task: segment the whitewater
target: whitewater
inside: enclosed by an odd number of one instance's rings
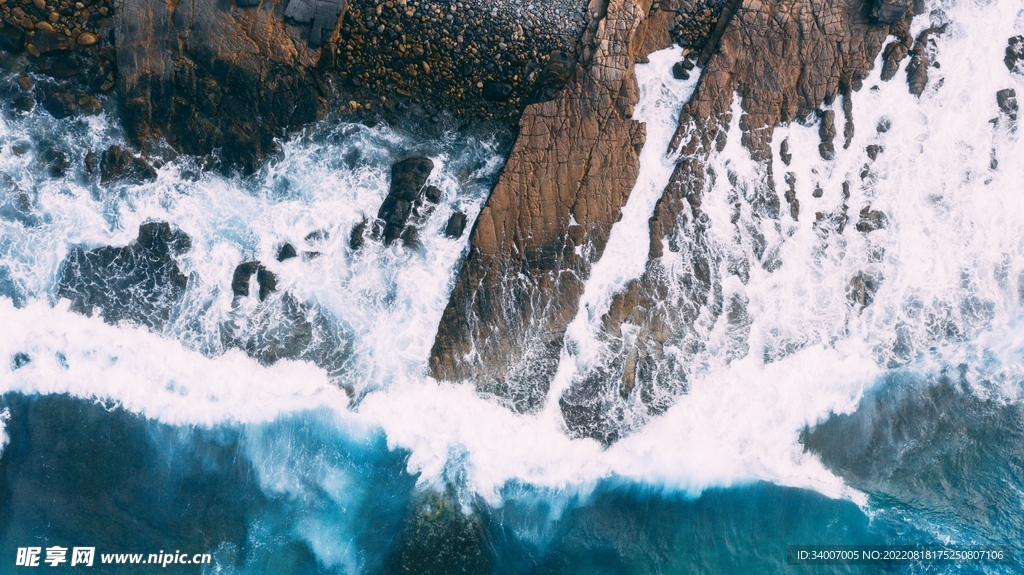
[[[919,98],[908,93],[903,64],[893,81],[880,81],[881,56],[853,100],[854,138],[829,161],[819,158],[818,125],[796,123],[775,128],[773,173],[780,201],[790,172],[801,214],[757,221],[735,190],[754,186],[765,176],[739,142],[739,102],[727,146],[708,161],[720,176],[703,195],[717,266],[753,258],[753,241],[742,225],[754,226],[781,265],[773,270],[751,265],[747,281],[724,272],[723,295],[744,300],[751,327],[738,338],[723,317],[700,328],[708,345],[687,369],[689,388],[669,410],[611,446],[567,436],[557,402],[574,375],[599,356],[598,332],[613,295],[644,271],[649,218],[678,156],[669,146],[680,111],[700,79],[673,80],[670,67],[682,56],[678,47],[658,52],[636,68],[641,93],[634,117],[647,125],[640,176],[586,287],[544,409],[534,414],[517,415],[475,391],[472,382],[436,382],[427,376],[427,357],[470,234],[452,240],[442,233],[449,216],[459,210],[475,220],[502,168],[496,141],[454,133],[432,142],[415,142],[397,129],[325,121],[282,143],[282,153],[250,179],[201,172],[188,158],[165,162],[151,184],[101,187],[80,177],[85,152],[125,143],[111,116],[55,120],[40,109],[22,117],[0,116],[0,170],[6,181],[0,229],[0,359],[25,354],[30,362],[0,361],[0,394],[69,395],[173,426],[238,429],[267,493],[307,494],[295,465],[309,465],[302,436],[274,439],[274,430],[306,418],[340,443],[385,441],[420,488],[456,488],[468,512],[477,498],[496,510],[518,499],[547,498],[546,523],[607,480],[626,482],[694,499],[709,490],[767,482],[853,502],[868,515],[879,505],[828,468],[801,441],[801,433],[833,416],[854,413],[871,389],[895,372],[926,377],[957,367],[971,394],[1005,404],[1018,404],[1024,390],[1024,151],[1018,127],[1000,114],[994,93],[1009,87],[1024,95],[1024,75],[1007,70],[1002,61],[1007,38],[1024,33],[1024,11],[1016,0],[943,0],[915,19],[911,33],[948,22],[947,31],[935,36],[928,87]],[[192,238],[192,249],[177,260],[190,281],[183,301],[167,326],[158,332],[75,313],[55,294],[61,263],[74,247],[127,246],[146,221],[166,221]],[[236,264],[260,260],[278,277],[278,289],[309,305],[345,346],[342,359],[327,366],[285,359],[268,366],[223,343],[220,327],[239,313],[229,285]],[[358,251],[348,247],[349,231],[366,216],[372,218],[386,195],[390,163],[411,154],[427,155],[436,164],[428,182],[444,191],[442,201],[424,222],[418,248],[369,241]],[[320,517],[299,530],[323,563],[359,573],[366,565],[354,543],[339,544],[349,522]],[[357,478],[328,456],[311,456],[317,484],[337,501],[360,497]],[[50,178],[40,169],[37,149],[18,156],[11,147],[44,140],[66,147],[72,166],[66,178]],[[864,207],[884,213],[886,226],[866,234],[855,228]],[[851,281],[859,276],[876,285],[866,306],[850,301]],[[316,255],[278,262],[274,256],[285,241]],[[15,188],[33,197],[29,216],[13,209]],[[840,231],[820,222],[845,211],[849,223]],[[0,447],[10,440],[3,428],[10,414],[0,414]],[[779,150],[787,140],[793,163],[784,165]],[[740,226],[733,225],[735,203],[741,203]],[[935,535],[960,532],[931,524]],[[873,144],[881,150],[873,161],[866,150]]]

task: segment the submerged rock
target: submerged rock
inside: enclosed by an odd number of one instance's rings
[[[156,180],[157,172],[143,159],[123,149],[116,145],[112,145],[102,154],[99,165],[102,185],[117,182],[136,184],[140,184]]]
[[[105,321],[112,324],[125,320],[156,330],[162,329],[170,319],[187,286],[187,278],[180,270],[174,257],[191,249],[191,239],[180,230],[173,230],[168,223],[153,222],[140,225],[138,238],[126,247],[103,247],[88,251],[75,247],[60,267],[56,297],[71,299],[71,310],[90,316],[94,313],[100,313]]]

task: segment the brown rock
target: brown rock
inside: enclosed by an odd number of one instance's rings
[[[219,149],[225,168],[251,172],[266,155],[276,149],[275,138],[287,130],[314,121],[326,111],[326,99],[315,73],[318,51],[309,48],[300,28],[287,25],[281,17],[285,0],[265,0],[254,7],[235,12],[229,4],[215,0],[183,0],[177,3],[160,0],[125,1],[114,15],[118,90],[125,128],[134,141],[145,149],[149,142],[163,139],[181,152],[202,156]]]
[[[479,389],[499,395],[514,409],[527,412],[542,403],[559,354],[565,329],[575,313],[589,266],[601,256],[613,222],[617,221],[638,173],[638,154],[644,139],[644,127],[630,118],[638,93],[632,66],[639,56],[670,44],[671,12],[657,11],[647,20],[650,1],[611,0],[596,4],[595,16],[582,41],[583,55],[556,99],[528,105],[520,121],[520,134],[501,177],[479,217],[471,239],[470,251],[443,317],[431,355],[431,372],[438,378],[474,381]],[[583,232],[570,235],[570,226]]]
[[[95,44],[99,41],[96,35],[88,32],[85,32],[78,35],[76,39],[76,44],[83,46],[90,46]]]

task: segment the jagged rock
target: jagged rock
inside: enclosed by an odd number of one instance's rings
[[[365,233],[368,226],[368,221],[365,217],[361,222],[352,227],[349,240],[349,245],[352,250],[358,250],[365,244]]]
[[[251,278],[255,273],[259,287],[258,296],[260,301],[264,301],[269,295],[277,289],[276,277],[272,272],[268,270],[258,261],[249,261],[236,266],[232,278],[231,286],[232,292],[235,297],[248,297],[250,293],[250,286]]]
[[[847,290],[847,296],[849,301],[856,306],[863,308],[869,305],[873,302],[873,298],[879,287],[879,282],[874,276],[859,271],[849,282]]]
[[[860,219],[856,226],[857,230],[863,233],[867,233],[884,228],[887,224],[887,218],[883,212],[876,210],[871,210],[869,206],[865,206],[860,212]]]
[[[70,165],[66,154],[51,145],[47,144],[42,147],[39,159],[46,167],[48,175],[52,178],[61,178],[65,176]]]
[[[24,113],[29,113],[35,108],[35,101],[32,96],[25,94],[21,94],[14,97],[11,102],[13,108],[18,111]]]
[[[1007,116],[1011,121],[1011,122],[1016,120],[1018,111],[1019,110],[1015,90],[1011,88],[1007,88],[997,92],[996,95],[997,104],[1001,112]]]
[[[1019,73],[1024,72],[1024,70],[1018,69],[1018,65],[1024,62],[1024,36],[1016,36],[1008,39],[1008,44],[1005,52],[1004,63],[1011,72],[1016,71]]]
[[[25,45],[26,34],[23,28],[17,24],[8,20],[0,21],[0,49],[13,53],[19,53],[24,49]]]
[[[928,69],[932,64],[928,54],[927,47],[930,35],[936,33],[942,33],[946,30],[947,24],[936,27],[931,27],[923,31],[918,35],[911,53],[911,60],[907,66],[907,75],[910,92],[916,96],[920,96],[923,93],[928,81]]]
[[[836,135],[836,129],[834,124],[835,112],[832,110],[826,110],[821,113],[821,118],[819,128],[819,136],[820,140],[819,149],[819,153],[822,158],[826,160],[834,159],[835,155],[834,139]]]
[[[785,194],[785,199],[790,207],[790,213],[793,220],[798,222],[800,205],[799,201],[796,197],[796,191],[795,187],[796,181],[795,173],[789,172],[785,176],[785,180],[788,186],[789,186]]]
[[[255,274],[260,264],[257,260],[239,264],[234,270],[231,285],[232,292],[235,297],[248,297],[250,292],[250,280],[252,275]]]
[[[389,192],[378,212],[377,217],[384,222],[383,239],[387,246],[400,236],[413,212],[414,204],[420,201],[421,193],[428,177],[433,169],[433,163],[430,159],[422,157],[413,157],[398,162],[391,167],[391,182]]]
[[[290,243],[284,243],[279,249],[276,257],[277,261],[282,262],[288,259],[297,257],[297,253],[295,247]]]
[[[102,106],[98,99],[90,95],[80,95],[77,101],[78,108],[83,114],[90,115],[95,115],[102,112]]]
[[[106,184],[117,182],[125,182],[135,184],[139,184],[156,180],[158,174],[147,162],[116,145],[112,146],[103,152],[100,162],[101,183]]]
[[[912,6],[912,0],[874,0],[871,10],[871,16],[880,23],[889,25],[895,24],[901,20]]]
[[[786,166],[790,165],[792,159],[792,155],[789,150],[789,143],[787,138],[780,145],[780,153],[779,151],[780,158]]]
[[[43,108],[55,118],[60,119],[73,115],[77,110],[77,100],[70,94],[63,92],[56,92],[48,95],[43,101]]]
[[[444,233],[447,237],[456,239],[461,237],[465,228],[467,221],[467,215],[461,212],[454,212],[450,216],[445,228]]]
[[[668,9],[649,12],[649,1],[611,0],[594,5],[578,60],[555,58],[538,76],[535,92],[521,119],[519,135],[502,174],[474,228],[470,248],[440,325],[430,358],[431,374],[440,379],[473,380],[479,389],[496,394],[517,410],[535,410],[542,402],[560,350],[565,327],[575,314],[582,287],[591,265],[602,253],[610,230],[627,198],[639,171],[638,154],[644,139],[644,126],[631,118],[638,94],[633,65],[640,56],[670,45],[675,12]],[[581,230],[570,237],[570,226]]]
[[[420,193],[434,167],[432,162],[429,158],[421,157],[413,157],[395,163],[391,169],[391,179],[389,195],[408,201],[414,201],[419,198]]]
[[[923,93],[928,81],[928,75],[929,59],[923,45],[918,44],[913,48],[911,59],[906,68],[908,81],[910,92],[916,96],[920,96]]]
[[[883,51],[883,65],[881,75],[881,80],[886,81],[890,80],[897,74],[899,66],[903,59],[909,55],[911,47],[906,41],[893,41],[886,45]],[[906,39],[910,39],[909,34]]]
[[[426,187],[423,193],[423,197],[429,202],[435,204],[439,204],[443,196],[442,190],[436,187],[431,185]]]
[[[878,156],[884,149],[882,146],[875,144],[871,144],[866,147],[866,152],[868,156],[872,161],[876,160]]]
[[[412,226],[407,226],[403,231],[400,237],[401,237],[404,247],[412,249],[420,247],[421,245],[419,238],[419,233],[416,227]]]
[[[258,7],[235,11],[230,3],[217,0],[183,0],[177,3],[160,0],[139,0],[120,4],[114,15],[118,95],[124,126],[131,139],[145,151],[150,142],[165,141],[180,152],[203,157],[218,149],[222,169],[251,173],[265,156],[276,149],[275,140],[287,131],[319,119],[326,110],[326,98],[315,74],[319,53],[308,46],[310,38],[303,39],[303,30],[287,25],[281,16],[285,0],[264,0]]]
[[[190,238],[179,230],[172,230],[168,223],[153,222],[140,225],[138,238],[126,247],[103,247],[88,251],[75,247],[61,266],[57,289],[57,297],[71,299],[71,310],[90,316],[98,311],[106,322],[113,324],[126,320],[157,330],[161,329],[170,318],[187,285],[187,278],[180,271],[174,257],[192,248]]]

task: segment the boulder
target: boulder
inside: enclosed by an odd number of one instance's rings
[[[1007,116],[1012,121],[1016,121],[1019,108],[1016,97],[1015,90],[1011,88],[1007,88],[999,91],[996,94],[996,98],[997,104],[1001,112]]]
[[[71,310],[90,316],[98,311],[106,322],[113,324],[125,320],[156,330],[162,329],[170,319],[187,286],[187,278],[180,270],[174,258],[191,248],[191,240],[187,235],[164,222],[151,222],[141,226],[136,240],[124,247],[103,247],[88,251],[80,247],[74,248],[60,268],[57,290],[57,297],[71,300]]]
[[[1009,38],[1007,47],[1005,51],[1004,62],[1007,68],[1012,72],[1024,73],[1024,35]],[[1022,64],[1021,68],[1017,67]]]
[[[482,91],[482,96],[484,100],[494,102],[502,102],[508,100],[512,94],[513,88],[510,84],[499,82],[485,82]]]
[[[290,243],[284,243],[279,249],[276,257],[277,261],[282,262],[288,259],[297,257],[297,253],[295,247]]]
[[[456,211],[449,218],[445,228],[444,233],[447,237],[456,239],[461,237],[466,226],[467,220],[466,214]]]
[[[158,173],[144,160],[123,149],[116,145],[112,145],[101,155],[100,164],[101,184],[108,184],[118,182],[140,184],[156,180]]]

